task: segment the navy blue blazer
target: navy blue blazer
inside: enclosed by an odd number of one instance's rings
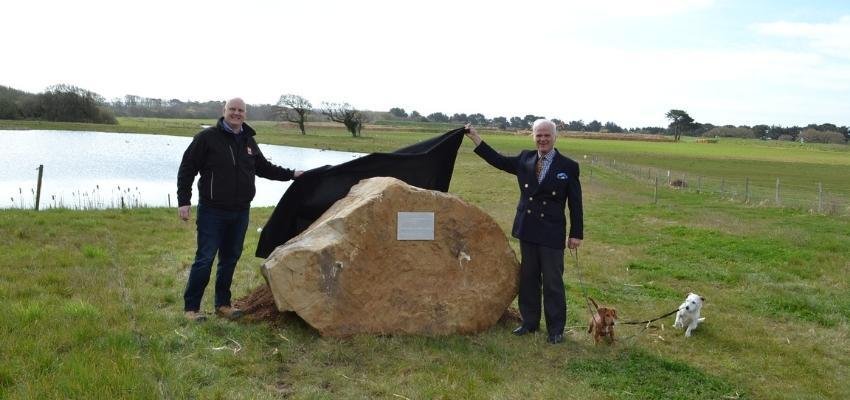
[[[491,165],[506,172],[516,175],[520,190],[520,196],[512,231],[512,235],[520,240],[557,249],[565,249],[566,227],[565,207],[569,205],[570,221],[569,237],[583,240],[583,216],[581,187],[579,179],[579,164],[561,154],[557,151],[543,180],[538,185],[536,173],[537,150],[524,150],[519,155],[511,157],[503,156],[482,141],[473,151]]]

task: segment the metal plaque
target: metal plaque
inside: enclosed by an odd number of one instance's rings
[[[434,240],[434,212],[397,212],[397,240]]]

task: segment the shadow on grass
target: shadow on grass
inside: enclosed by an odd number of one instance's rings
[[[571,360],[566,367],[569,372],[578,376],[592,388],[608,393],[615,397],[628,396],[628,398],[663,399],[693,399],[748,398],[742,389],[718,377],[712,376],[683,363],[665,360],[638,350],[631,350],[617,354],[612,358],[588,358]]]

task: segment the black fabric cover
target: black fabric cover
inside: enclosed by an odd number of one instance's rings
[[[363,179],[382,176],[396,178],[416,187],[446,192],[449,188],[458,149],[463,139],[464,127],[447,132],[442,135],[398,150],[392,153],[374,153],[334,166],[325,166],[306,171],[296,179],[284,194],[263,229],[260,237],[255,255],[264,258],[268,257],[275,248],[297,235],[305,229],[337,201],[345,197],[353,186]]]

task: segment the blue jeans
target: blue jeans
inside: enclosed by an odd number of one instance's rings
[[[199,311],[203,295],[210,278],[213,260],[218,252],[218,262],[215,289],[215,307],[230,306],[231,296],[230,288],[236,264],[241,255],[245,236],[249,220],[249,209],[238,211],[231,211],[214,208],[200,204],[197,209],[197,249],[195,259],[190,271],[186,288],[184,294],[184,311]]]

